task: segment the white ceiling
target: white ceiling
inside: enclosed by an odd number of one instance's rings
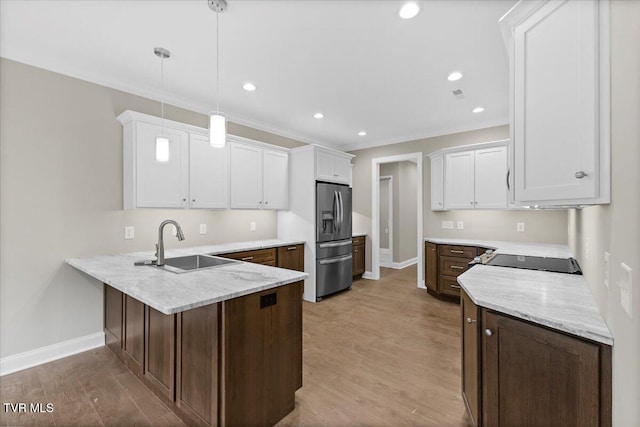
[[[506,52],[497,21],[516,1],[512,0],[421,1],[421,14],[410,20],[401,20],[397,14],[402,1],[269,1],[229,0],[228,11],[220,16],[220,109],[233,121],[305,141],[350,150],[508,123],[508,69]],[[165,99],[172,104],[204,113],[215,109],[215,13],[208,8],[207,1],[0,1],[0,56],[148,97],[160,100],[160,61],[152,52],[157,45],[169,49],[173,56],[165,62]],[[447,75],[456,69],[464,73],[462,81],[447,82]],[[249,94],[240,87],[248,80],[256,84],[258,90]],[[466,93],[463,100],[456,99],[450,91],[460,88]],[[479,105],[485,107],[484,113],[474,114],[470,110]],[[313,119],[314,112],[323,111],[325,119]],[[356,135],[362,130],[368,132],[366,137]]]

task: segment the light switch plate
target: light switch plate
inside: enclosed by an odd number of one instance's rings
[[[125,240],[134,239],[135,235],[133,226],[125,226],[124,231],[124,238]]]
[[[442,221],[441,226],[444,229],[452,229],[454,228],[453,221]]]
[[[462,230],[460,229],[464,229],[464,222],[462,221],[457,221],[457,229]]]
[[[604,252],[603,279],[604,286],[608,289],[610,288],[610,255],[607,251]]]
[[[524,232],[525,230],[525,223],[523,222],[518,222],[517,225],[517,232]]]
[[[252,222],[254,221],[250,222],[250,231],[256,231],[256,222]]]
[[[632,286],[632,269],[624,263],[620,263],[621,271],[621,275],[619,283],[621,294],[621,304],[624,309],[627,313],[630,318],[633,318],[632,307],[633,307]]]
[[[199,231],[201,235],[206,235],[207,233],[207,224],[200,224],[200,226]]]

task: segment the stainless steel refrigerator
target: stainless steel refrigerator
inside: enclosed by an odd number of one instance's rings
[[[345,185],[316,182],[316,191],[316,300],[320,301],[323,297],[351,287],[352,279],[352,189]]]

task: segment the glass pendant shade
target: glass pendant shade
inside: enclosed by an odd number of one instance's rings
[[[209,141],[211,146],[217,148],[224,148],[226,143],[226,118],[218,113],[210,114],[209,129]]]
[[[156,139],[155,151],[156,161],[161,162],[169,162],[169,138],[162,136],[157,136]]]

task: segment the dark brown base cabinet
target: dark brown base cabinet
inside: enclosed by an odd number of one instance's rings
[[[365,250],[366,236],[359,236],[352,239],[352,276],[360,278],[364,273],[366,268],[365,266],[366,254]]]
[[[495,426],[542,425],[547,426],[611,426],[611,347],[550,329],[475,306],[463,291],[461,301],[462,323],[462,396],[475,426]]]
[[[189,425],[206,426],[271,426],[295,408],[295,391],[302,386],[302,301],[303,281],[170,315],[165,315],[105,284],[104,327],[107,345],[135,375]]]
[[[425,271],[424,275],[425,279],[425,285],[429,293],[436,296],[448,298],[456,300],[460,298],[460,287],[457,282],[457,277],[468,269],[468,265],[476,255],[483,253],[487,249],[468,246],[459,246],[439,244],[438,245],[430,242],[425,242]]]

